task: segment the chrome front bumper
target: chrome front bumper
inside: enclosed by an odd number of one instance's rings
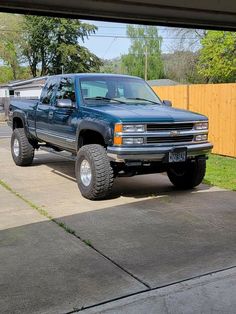
[[[206,155],[212,151],[213,145],[210,142],[204,143],[186,145],[164,146],[148,147],[150,146],[135,147],[113,146],[107,146],[107,153],[109,158],[114,161],[121,162],[127,160],[155,161],[161,161],[165,157],[167,153],[172,151],[176,148],[187,148],[187,158],[199,156]]]

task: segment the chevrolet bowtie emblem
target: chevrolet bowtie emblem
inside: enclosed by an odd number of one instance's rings
[[[180,135],[180,131],[174,130],[170,132],[170,136],[172,137]]]

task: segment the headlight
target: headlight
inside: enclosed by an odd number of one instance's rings
[[[144,139],[142,138],[135,138],[137,137],[133,138],[130,138],[126,137],[128,138],[123,138],[122,142],[123,142],[124,145],[137,145],[142,144],[144,143]]]
[[[195,141],[207,141],[208,137],[208,135],[206,134],[200,134],[195,136]]]
[[[126,124],[124,125],[120,123],[116,123],[114,127],[114,139],[113,141],[114,145],[136,145],[143,144],[144,142],[144,138],[142,137],[123,137],[124,133],[128,134],[129,133],[140,133],[145,132],[146,128],[146,126],[142,124]]]
[[[200,122],[195,124],[195,129],[198,130],[207,130],[208,128],[208,122]]]
[[[135,124],[131,125],[124,125],[122,126],[122,130],[124,133],[128,133],[143,132],[145,131],[145,125],[138,125]]]

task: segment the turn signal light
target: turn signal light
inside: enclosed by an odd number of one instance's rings
[[[122,145],[122,137],[116,134],[123,132],[122,131],[122,124],[118,123],[116,125],[115,123],[114,130],[114,142],[113,140],[114,145]]]
[[[116,125],[115,123],[114,133],[117,133],[122,132],[122,124],[118,123]]]
[[[122,143],[122,137],[116,137],[115,135],[114,140],[114,145],[121,145]]]

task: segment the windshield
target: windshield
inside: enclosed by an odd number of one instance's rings
[[[161,101],[148,84],[144,81],[140,79],[126,77],[122,77],[100,76],[102,77],[95,76],[97,77],[84,78],[80,79],[80,85],[83,99],[85,104],[90,105],[109,103],[113,103],[118,105],[123,103],[128,104],[161,104]]]

